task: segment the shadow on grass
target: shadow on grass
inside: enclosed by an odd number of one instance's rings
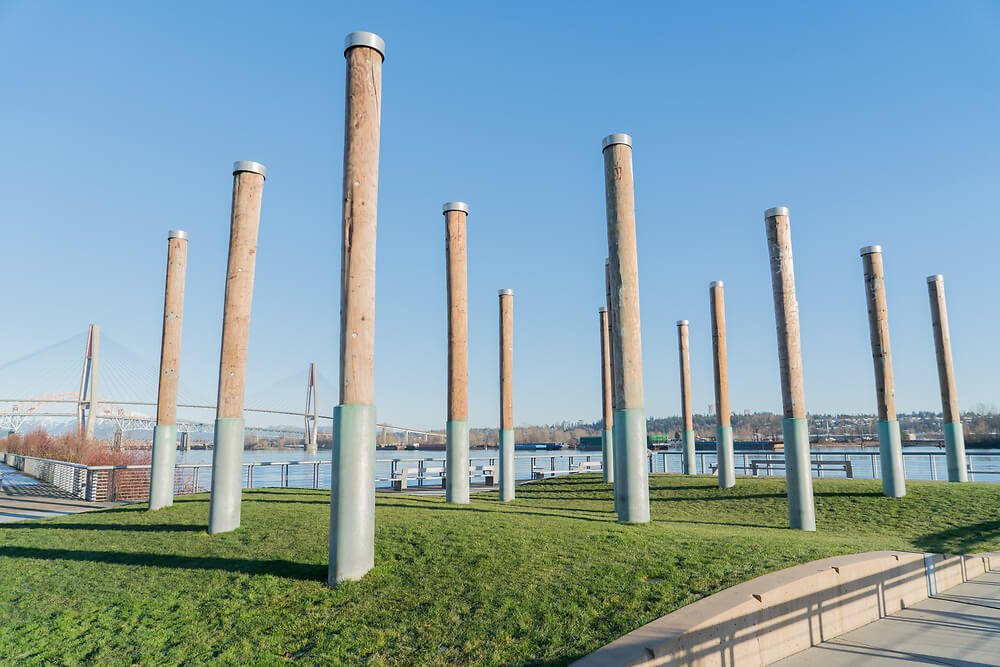
[[[984,543],[1000,538],[1000,519],[964,526],[960,526],[922,536],[914,541],[918,547],[927,551],[950,553],[971,553],[985,548]]]
[[[498,503],[494,509],[488,509],[467,505],[454,505],[443,503],[420,503],[418,498],[408,497],[407,500],[412,500],[417,502],[380,502],[376,499],[376,507],[417,509],[484,513],[496,515],[524,515],[539,516],[549,518],[562,518],[574,520],[608,523],[608,519],[573,515],[565,512],[576,512],[571,508],[562,508],[553,513],[525,511],[534,508],[530,506],[503,504]]]
[[[102,530],[132,532],[206,532],[206,525],[168,524],[140,524],[130,525],[95,523],[28,523],[20,522],[4,525],[3,528],[12,530],[35,529],[47,530],[52,529],[75,530]]]
[[[296,580],[326,582],[327,565],[300,563],[284,560],[258,560],[202,556],[189,556],[136,552],[96,551],[10,546],[5,546],[0,554],[4,558],[15,558],[85,562],[104,564],[183,569],[215,570],[254,575],[270,575]]]

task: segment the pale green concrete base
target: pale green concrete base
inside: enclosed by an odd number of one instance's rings
[[[177,441],[177,425],[158,425],[154,427],[152,449],[149,500],[149,510],[156,510],[173,505],[173,497],[175,474],[175,464]]]
[[[500,500],[504,502],[515,499],[515,462],[514,458],[515,444],[515,433],[513,429],[502,429],[500,433]]]
[[[213,534],[231,531],[240,526],[240,509],[242,486],[242,458],[244,446],[244,418],[222,418],[215,421],[212,479],[208,533]]]
[[[878,425],[880,456],[882,468],[882,483],[884,495],[888,497],[902,497],[906,495],[905,480],[905,470],[902,452],[900,428],[897,420],[891,421],[879,421]]]
[[[614,490],[618,508],[618,517],[620,521],[632,523],[645,523],[649,521],[649,501],[646,417],[644,409],[615,410],[614,428],[615,444],[618,456],[615,466],[618,477]]]
[[[963,424],[959,423],[947,423],[943,425],[948,473],[948,482],[964,482],[968,481]]]
[[[693,475],[697,473],[696,462],[696,454],[695,435],[693,430],[684,430],[682,433],[682,470],[684,474]]]
[[[789,520],[789,528],[807,531],[816,531],[809,442],[807,420],[803,418],[784,418],[782,424],[783,428]]]
[[[360,580],[374,565],[374,529],[376,430],[376,413],[374,405],[342,405],[334,408],[329,547],[328,583],[332,585],[348,580]]]
[[[608,483],[612,482],[614,478],[613,436],[613,432],[609,429],[602,430],[602,456],[603,482]]]
[[[453,420],[446,423],[446,503],[468,504],[470,498],[469,475],[469,425],[467,420]]]
[[[733,437],[732,426],[718,426],[716,430],[717,436],[717,471],[719,488],[730,488],[734,486],[736,482]]]

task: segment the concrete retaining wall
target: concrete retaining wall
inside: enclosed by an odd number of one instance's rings
[[[612,665],[687,665],[701,667],[753,667],[769,664],[898,611],[1000,566],[1000,553],[969,556],[950,556],[897,551],[881,551],[828,558],[770,573],[720,592],[653,621],[573,663],[580,667]]]

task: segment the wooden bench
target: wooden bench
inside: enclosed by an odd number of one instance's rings
[[[576,470],[570,469],[565,469],[555,470],[547,468],[536,467],[532,471],[532,477],[536,480],[541,480],[547,477],[571,474],[577,471]]]
[[[750,471],[752,467],[745,465],[736,465],[733,469],[743,471],[746,473]],[[709,471],[711,474],[715,474],[718,468],[718,463],[709,463]]]
[[[840,470],[845,472],[847,478],[853,478],[853,468],[852,463],[848,460],[833,461],[823,460],[815,460],[810,462],[812,467],[819,474],[822,470],[827,469]],[[786,462],[784,458],[779,459],[750,459],[750,466],[753,476],[759,476],[759,468],[765,468],[769,470],[775,467],[786,468]]]
[[[483,477],[485,481],[485,486],[494,486],[496,483],[497,471],[497,466],[493,465],[476,466],[469,465],[469,477]],[[440,467],[438,468],[426,468],[424,478],[429,478],[435,474],[439,474],[442,486],[446,486],[447,481],[446,468]]]
[[[485,480],[485,485],[494,487],[497,475],[497,466],[493,465],[485,465],[483,466],[470,466],[470,477],[477,477],[482,476]]]
[[[536,480],[541,480],[548,477],[601,470],[603,469],[601,462],[591,462],[583,461],[565,469],[557,469],[545,468],[538,466],[532,469],[532,477]]]
[[[420,480],[419,469],[417,468],[403,467],[398,475],[392,477],[391,479],[394,491],[402,491],[408,489],[408,482],[410,477],[414,477]]]

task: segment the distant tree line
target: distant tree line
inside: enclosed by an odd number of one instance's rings
[[[810,432],[822,438],[827,435],[832,439],[877,439],[877,416],[873,414],[813,414],[808,416]],[[600,436],[602,421],[586,422],[582,421],[574,422],[565,421],[552,424],[521,426],[516,429],[518,442],[564,442],[572,446],[578,444],[580,438],[586,436]],[[768,412],[756,412],[730,415],[735,439],[741,441],[772,441],[782,439],[782,415]],[[1000,411],[996,406],[979,403],[973,410],[962,413],[962,418],[969,441],[1000,439]],[[942,416],[940,412],[921,411],[897,415],[906,440],[912,437],[941,438]],[[680,416],[650,417],[647,422],[647,433],[679,437],[684,424]],[[715,439],[716,415],[694,414],[692,420],[697,439]],[[475,447],[497,447],[499,431],[494,428],[480,428],[470,430],[470,444]]]

